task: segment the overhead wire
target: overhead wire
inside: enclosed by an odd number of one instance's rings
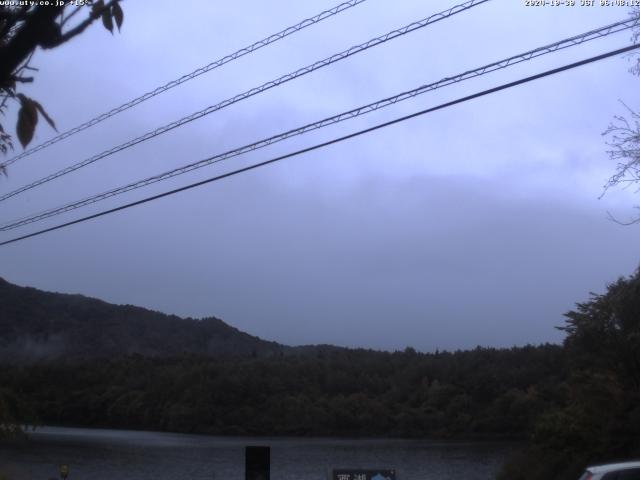
[[[156,129],[117,146],[102,152],[0,196],[0,202],[4,201],[19,194],[34,188],[96,162],[102,159],[160,135],[236,103],[322,68],[374,47],[465,11],[491,0],[468,0],[467,2],[457,5],[423,19],[399,28],[321,60],[246,91],[242,93]]]
[[[255,142],[147,178],[42,212],[8,222],[0,226],[0,231],[7,231],[58,215],[140,188],[237,156],[271,145],[280,141],[372,112],[446,86],[493,72],[547,54],[626,30],[640,25],[640,18],[621,21],[595,29],[522,53],[452,76],[368,104]]]
[[[306,28],[362,3],[367,0],[349,0],[302,21],[296,24],[260,40],[250,45],[218,59],[208,64],[139,96],[123,104],[97,116],[50,139],[40,144],[30,148],[8,160],[0,164],[0,171],[19,160],[31,155],[73,135],[100,123],[143,102],[197,77],[262,48]]]
[[[255,169],[338,143],[414,118],[436,111],[520,85],[582,66],[614,56],[629,52],[640,47],[640,43],[611,51],[579,61],[510,82],[491,88],[432,107],[360,130],[343,136],[261,162],[238,169],[181,187],[77,219],[1,242],[0,247],[57,230],[156,200]]]

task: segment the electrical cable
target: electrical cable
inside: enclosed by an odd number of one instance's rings
[[[640,44],[633,45],[625,47],[537,74],[504,84],[470,95],[382,123],[324,142],[261,162],[162,193],[74,220],[8,240],[0,242],[0,246],[6,245],[57,230],[149,202],[210,183],[289,158],[322,148],[420,116],[510,88],[575,68],[640,48]]]
[[[517,64],[550,53],[635,27],[640,23],[640,18],[625,20],[596,29],[541,47],[453,76],[377,101],[315,122],[228,151],[205,159],[113,189],[70,203],[8,222],[0,226],[0,231],[7,231],[79,208],[140,188],[234,157],[271,145],[280,141],[372,112],[440,88]]]
[[[367,0],[350,0],[304,20],[277,33],[271,35],[231,54],[225,56],[163,85],[152,90],[92,119],[85,122],[19,154],[5,162],[0,164],[0,170],[23,158],[48,147],[77,133],[89,128],[113,116],[129,109],[168,90],[232,61],[282,39],[307,27],[318,23],[341,12],[365,2]]]
[[[256,87],[221,102],[156,129],[129,141],[74,164],[47,176],[0,196],[0,202],[89,165],[97,161],[155,137],[236,103],[297,78],[366,50],[417,30],[491,0],[470,0],[464,3],[432,15],[426,18],[397,29],[319,61]]]

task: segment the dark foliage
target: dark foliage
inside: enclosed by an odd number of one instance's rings
[[[4,361],[0,365],[0,394],[12,399],[14,404],[29,406],[28,410],[11,413],[7,418],[19,423],[35,418],[41,423],[233,434],[448,436],[498,436],[521,437],[530,432],[540,414],[563,402],[564,363],[562,347],[551,345],[496,350],[479,347],[471,351],[422,354],[408,347],[404,352],[389,353],[324,346],[288,347],[247,335],[216,319],[194,320],[175,317],[130,306],[117,306],[83,296],[48,293],[0,281],[0,350]]]
[[[512,480],[575,480],[586,465],[639,458],[640,454],[640,269],[632,277],[620,279],[609,286],[606,295],[592,295],[588,302],[577,304],[577,309],[566,314],[566,325],[561,329],[567,332],[565,347],[569,372],[566,404],[547,412],[538,419],[534,428],[531,447],[507,464],[501,478]]]
[[[16,134],[22,146],[26,147],[33,138],[39,117],[43,117],[48,124],[55,129],[55,124],[40,103],[18,92],[19,86],[34,81],[33,72],[38,70],[28,65],[36,49],[52,49],[64,44],[82,33],[94,22],[101,18],[104,27],[112,33],[114,20],[119,31],[124,19],[124,13],[118,0],[112,0],[106,3],[102,0],[91,2],[82,2],[82,5],[75,5],[70,2],[3,2],[0,6],[0,114],[4,114],[9,103],[13,101],[20,105],[16,126]],[[6,154],[13,146],[12,138],[0,122],[0,153]],[[0,165],[0,173],[6,174],[4,166]]]
[[[0,368],[0,383],[33,403],[39,422],[47,424],[146,429],[223,434],[304,435],[375,435],[413,437],[428,436],[494,436],[523,437],[541,413],[557,404],[557,387],[561,381],[562,350],[557,346],[543,346],[499,350],[478,348],[472,351],[432,354],[419,354],[409,350],[395,353],[343,349],[317,350],[315,354],[292,354],[272,357],[238,356],[211,357],[191,355],[151,358],[138,355],[82,363],[58,361],[19,366],[9,365]]]

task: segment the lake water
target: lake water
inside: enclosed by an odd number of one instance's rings
[[[244,447],[250,445],[271,446],[271,479],[276,480],[326,480],[331,468],[357,468],[396,469],[398,480],[492,480],[504,459],[513,449],[511,445],[491,443],[449,443],[420,440],[372,439],[277,438],[223,437],[115,430],[43,427],[31,434],[29,441],[21,445],[0,446],[0,472],[8,473],[10,480],[46,480],[58,476],[58,464],[68,464],[70,468],[69,480],[177,480],[244,480]]]

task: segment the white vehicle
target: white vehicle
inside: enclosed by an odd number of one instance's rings
[[[640,480],[640,461],[633,461],[629,462],[601,465],[588,467],[579,480]]]

